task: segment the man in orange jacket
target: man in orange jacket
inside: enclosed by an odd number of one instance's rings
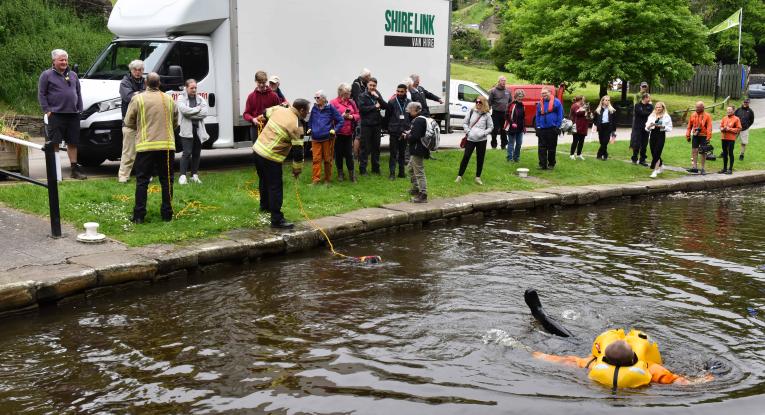
[[[725,174],[732,174],[734,159],[734,146],[738,135],[743,127],[740,120],[734,113],[734,106],[727,106],[727,114],[721,121],[720,130],[722,134],[722,152],[721,156],[723,160],[723,169],[718,173]]]
[[[703,101],[698,101],[695,106],[696,112],[691,115],[686,132],[686,140],[692,143],[692,167],[687,171],[691,173],[699,173],[697,162],[699,155],[699,147],[708,145],[712,137],[712,119],[710,115],[705,112],[705,106]],[[702,175],[706,174],[705,169],[706,154],[702,152],[701,157],[701,168],[700,172]]]

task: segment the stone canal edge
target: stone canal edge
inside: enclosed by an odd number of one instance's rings
[[[192,277],[197,281],[212,278],[227,270],[256,262],[261,258],[311,249],[324,243],[324,236],[306,223],[301,223],[292,231],[280,233],[265,229],[243,229],[226,232],[218,238],[191,242],[177,245],[158,245],[70,257],[62,264],[26,266],[11,270],[0,278],[0,316],[32,310],[42,306],[54,306],[59,302],[87,298],[104,292]],[[678,178],[616,184],[554,187],[538,189],[533,191],[494,191],[433,200],[426,204],[399,203],[364,209],[314,220],[315,224],[324,230],[332,240],[382,231],[404,229],[428,223],[437,223],[468,216],[480,217],[486,214],[553,206],[585,205],[624,197],[694,191],[765,183],[765,170],[738,172],[734,175],[687,176]]]

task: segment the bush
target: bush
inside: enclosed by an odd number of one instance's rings
[[[1,0],[0,5],[0,57],[0,73],[3,73],[3,80],[0,84],[0,101],[4,101],[14,110],[20,113],[37,114],[40,110],[37,100],[37,84],[40,73],[51,65],[50,51],[57,48],[66,49],[70,56],[70,65],[78,63],[83,71],[92,63],[112,36],[106,27],[106,21],[104,15],[85,15],[78,18],[74,10],[41,0]]]
[[[462,60],[487,59],[490,47],[489,42],[479,30],[462,27],[455,27],[452,31],[452,41],[450,54],[456,59]]]

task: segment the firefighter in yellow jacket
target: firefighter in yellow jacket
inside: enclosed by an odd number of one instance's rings
[[[291,229],[295,225],[286,221],[281,211],[283,195],[282,164],[293,149],[292,173],[296,179],[301,172],[303,164],[303,142],[304,128],[302,120],[309,114],[310,104],[306,99],[296,99],[290,107],[275,106],[267,109],[264,115],[258,117],[258,122],[265,125],[260,133],[256,142],[253,146],[256,167],[259,178],[260,210],[271,212],[271,227],[279,229]]]
[[[131,221],[137,224],[143,223],[146,215],[147,192],[150,180],[154,176],[158,176],[162,191],[161,217],[163,221],[171,221],[173,216],[172,204],[173,164],[175,149],[175,140],[174,129],[178,124],[178,118],[175,104],[172,98],[159,90],[160,84],[160,77],[156,72],[149,73],[146,81],[147,91],[133,96],[127,110],[125,118],[125,126],[136,130],[137,134],[136,151],[136,157],[134,167],[136,178],[135,204]]]

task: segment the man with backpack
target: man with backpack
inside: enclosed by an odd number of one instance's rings
[[[412,185],[410,192],[413,197],[410,202],[417,203],[427,203],[427,184],[424,167],[424,159],[429,158],[430,154],[430,149],[424,144],[431,144],[433,141],[427,141],[428,129],[428,119],[422,115],[422,105],[418,102],[410,102],[406,109],[412,120],[410,131],[406,135],[411,156],[408,169]]]

